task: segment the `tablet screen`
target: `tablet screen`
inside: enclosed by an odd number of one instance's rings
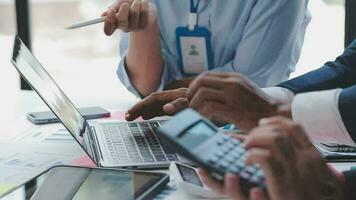
[[[165,184],[163,182],[167,177],[163,174],[155,173],[137,172],[122,170],[96,169],[73,167],[66,167],[56,167],[28,182],[1,198],[1,200],[13,199],[26,200],[24,199],[43,200],[47,199],[56,200],[64,200],[68,199],[79,200],[90,200],[105,199],[109,200],[113,199],[118,200],[125,200],[141,198],[146,192],[158,187],[161,185],[162,189]]]

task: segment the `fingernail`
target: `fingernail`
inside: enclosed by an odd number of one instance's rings
[[[125,113],[125,118],[129,118],[130,116],[130,114],[129,113]]]
[[[264,125],[269,124],[269,122],[270,120],[266,118],[261,119],[259,121],[259,125]]]
[[[169,112],[170,113],[174,112],[175,108],[174,105],[169,103],[169,104],[164,105],[163,108],[165,112]]]

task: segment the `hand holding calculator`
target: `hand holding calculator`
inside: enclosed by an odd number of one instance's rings
[[[226,173],[234,173],[240,177],[241,185],[243,192],[247,193],[251,188],[255,187],[266,188],[265,179],[261,169],[257,165],[249,166],[245,165],[246,155],[246,151],[242,142],[235,138],[226,135],[210,122],[199,114],[191,109],[186,109],[171,120],[165,123],[159,130],[159,136],[162,140],[164,142],[168,144],[178,153],[194,162],[201,167],[205,168],[211,172],[212,177],[220,181],[222,181]]]

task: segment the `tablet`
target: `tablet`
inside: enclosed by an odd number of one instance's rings
[[[169,176],[166,174],[127,170],[107,169],[66,166],[57,166],[46,171],[22,185],[12,190],[0,197],[1,200],[19,199],[44,200],[67,200],[71,199],[76,200],[99,200],[97,199],[114,200],[151,199],[164,188],[169,181]]]

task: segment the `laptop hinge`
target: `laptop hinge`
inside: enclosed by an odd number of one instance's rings
[[[98,141],[96,136],[96,132],[94,127],[90,127],[89,132],[89,137],[91,148],[93,152],[95,159],[98,164],[100,164],[100,161],[104,159],[103,158],[99,144],[97,141]]]

